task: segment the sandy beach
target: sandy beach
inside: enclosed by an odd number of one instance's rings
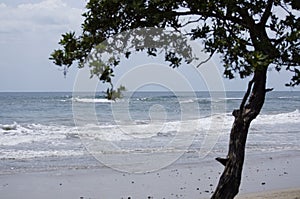
[[[0,192],[1,198],[8,199],[26,198],[35,199],[41,198],[88,199],[122,199],[135,198],[139,199],[146,198],[185,198],[189,199],[204,198],[209,198],[213,192],[218,181],[219,175],[223,168],[220,164],[208,157],[200,163],[194,164],[175,164],[155,172],[138,174],[123,173],[106,167],[102,167],[89,169],[74,169],[32,172],[15,172],[0,175]],[[300,151],[289,151],[288,152],[257,154],[248,155],[245,164],[239,198],[274,198],[295,199],[300,197],[300,175],[299,171],[300,155]]]
[[[293,189],[289,189],[270,191],[263,192],[248,194],[243,194],[235,198],[240,199],[250,199],[254,198],[259,199],[299,199],[300,197],[300,188],[295,188]]]

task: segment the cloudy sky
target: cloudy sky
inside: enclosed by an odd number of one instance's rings
[[[7,91],[72,91],[76,76],[78,72],[76,65],[70,69],[65,80],[63,74],[48,58],[52,51],[59,47],[58,43],[61,34],[72,30],[80,33],[80,25],[83,20],[80,14],[84,12],[85,0],[1,0],[0,9],[0,92]],[[291,90],[290,88],[285,88],[284,85],[289,80],[290,74],[283,72],[279,73],[275,72],[270,72],[268,86],[273,87],[277,90]],[[223,79],[226,90],[245,90],[246,82],[238,80],[230,80]],[[205,88],[201,87],[192,69],[181,69],[195,89],[200,90],[205,90]],[[119,76],[123,73],[119,71]],[[221,70],[221,66],[217,67]],[[297,88],[292,90],[300,90]]]

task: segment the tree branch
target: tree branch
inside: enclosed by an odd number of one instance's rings
[[[273,90],[274,88],[269,88],[265,89],[266,94],[268,92],[274,91]]]
[[[226,166],[227,163],[229,159],[228,157],[226,158],[225,158],[218,157],[214,159],[219,162],[224,166]]]
[[[196,20],[190,20],[189,18],[188,22],[185,22],[187,23],[180,25],[183,27],[187,25],[192,23],[199,22],[201,19],[201,17]]]
[[[293,15],[292,12],[290,12],[288,8],[284,7],[281,3],[279,3],[280,7],[286,11],[289,15]]]
[[[197,68],[201,66],[203,64],[207,63],[209,61],[216,51],[215,49],[206,60],[202,61],[196,66]]]
[[[175,12],[174,10],[173,14],[177,16],[183,16],[194,15],[201,16],[200,19],[204,19],[206,18],[213,17],[219,19],[221,19],[225,21],[227,20],[240,25],[244,27],[248,27],[247,23],[245,23],[240,19],[236,17],[231,16],[227,16],[219,14],[220,13],[204,12],[194,12],[190,11],[184,12]]]
[[[250,31],[255,31],[255,22],[251,16],[249,15],[248,11],[244,8],[240,8],[238,11],[238,12],[241,16],[247,25],[246,27],[248,27]]]
[[[266,8],[264,13],[263,14],[262,18],[261,16],[260,24],[263,26],[265,26],[266,23],[271,14],[271,11],[273,6],[274,0],[268,0]]]

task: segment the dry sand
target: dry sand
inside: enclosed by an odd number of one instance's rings
[[[235,198],[238,199],[254,199],[252,198],[259,199],[300,199],[300,188],[296,188],[294,189],[278,190],[262,192],[249,194],[242,194]]]

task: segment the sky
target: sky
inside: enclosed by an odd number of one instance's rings
[[[62,71],[49,60],[49,56],[53,50],[59,48],[58,41],[63,33],[71,31],[81,32],[80,27],[83,21],[82,15],[86,2],[85,0],[1,0],[0,7],[0,92],[39,92],[72,91],[76,82],[77,75],[83,72],[77,68],[76,64],[70,68],[65,79]],[[192,67],[187,66],[179,69],[176,73],[183,74],[184,78],[191,86],[195,90],[206,90],[214,87],[209,86],[216,76],[214,71],[200,72]],[[299,87],[291,89],[284,86],[292,75],[284,71],[280,72],[270,71],[268,78],[268,87],[272,87],[278,91],[282,90],[291,91],[300,91]],[[147,64],[148,61],[141,62],[141,58],[137,57],[127,63],[126,67],[116,71],[116,79],[119,79],[129,72],[136,74],[136,78],[143,79],[143,73],[136,70],[132,70],[128,65]],[[225,89],[231,91],[239,90],[243,91],[246,89],[247,81],[238,79],[230,80],[220,77]],[[218,75],[222,77],[222,67],[217,58],[213,60],[218,70]],[[167,74],[161,77],[172,82],[175,76]],[[182,90],[183,89],[178,82],[172,89]],[[105,87],[99,86],[101,90]],[[127,82],[121,82],[126,85]],[[203,77],[206,73],[207,77]],[[86,75],[87,80],[89,75]]]

